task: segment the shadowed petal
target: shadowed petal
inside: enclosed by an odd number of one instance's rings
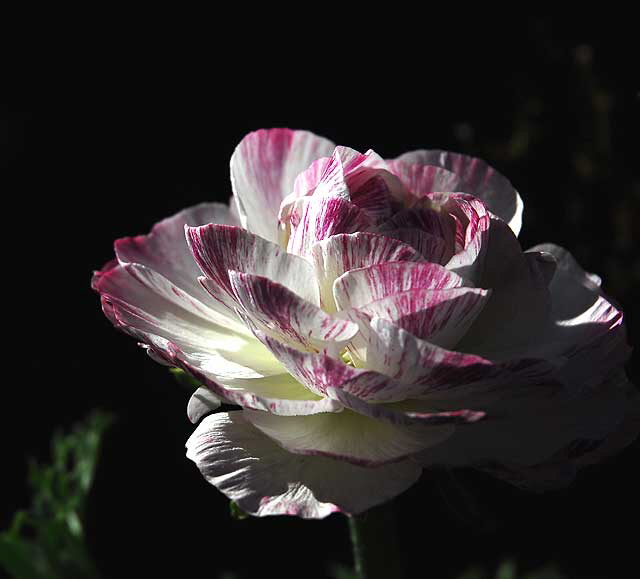
[[[244,411],[245,418],[265,434],[276,441],[289,452],[305,455],[331,457],[358,465],[371,467],[396,462],[447,438],[453,431],[450,426],[431,427],[427,432],[420,428],[394,424],[390,421],[380,420],[346,410],[338,414],[328,414],[300,417],[281,417],[262,412]]]
[[[215,414],[205,419],[187,442],[187,456],[194,461],[205,478],[248,513],[259,516],[288,514],[305,518],[323,518],[336,511],[355,514],[391,499],[405,490],[417,481],[421,472],[420,467],[405,461],[374,468],[367,468],[318,456],[305,456],[289,453],[249,423],[241,412]]]
[[[456,174],[462,180],[458,189],[481,199],[491,212],[509,224],[515,235],[519,234],[522,224],[523,203],[518,193],[507,179],[501,175],[492,167],[480,159],[456,153],[438,150],[417,150],[400,155],[395,161],[409,164],[430,165],[443,168]]]

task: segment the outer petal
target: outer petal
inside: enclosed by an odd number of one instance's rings
[[[381,263],[401,261],[420,261],[424,259],[411,246],[395,239],[377,234],[359,232],[352,234],[341,234],[330,237],[314,245],[311,252],[320,288],[321,302],[324,308],[329,311],[336,311],[333,295],[333,282],[345,272],[358,268]]]
[[[245,511],[258,516],[286,514],[307,518],[323,518],[337,510],[354,515],[394,497],[416,482],[422,472],[419,467],[407,461],[374,468],[367,468],[318,456],[302,456],[289,453],[248,423],[241,412],[215,414],[205,419],[187,442],[187,456],[194,461],[205,478]]]
[[[489,411],[495,418],[491,420],[482,421],[457,430],[447,442],[446,446],[429,448],[422,453],[421,461],[424,466],[442,464],[468,466],[491,467],[495,475],[502,469],[513,470],[544,464],[578,441],[601,441],[629,426],[625,421],[629,411],[629,383],[613,375],[583,397],[575,397],[558,394],[551,396],[541,396],[542,391],[535,389],[513,389],[511,393],[505,391],[501,398],[494,401]],[[632,413],[637,417],[639,400],[634,396]],[[632,437],[627,433],[621,438],[627,444]],[[525,468],[522,473],[523,478],[528,478]],[[536,487],[535,476],[531,483]],[[637,420],[632,428],[637,428]]]
[[[343,408],[339,402],[322,398],[314,394],[292,378],[266,348],[254,338],[231,333],[170,303],[151,292],[126,272],[121,265],[101,274],[96,284],[102,295],[103,310],[114,325],[146,345],[149,353],[157,361],[181,368],[196,378],[218,398],[241,406],[289,415],[310,414],[316,412],[333,412]]]
[[[478,197],[486,204],[490,211],[509,224],[516,236],[520,233],[522,222],[523,203],[519,195],[508,180],[483,161],[477,158],[455,153],[437,150],[418,150],[403,154],[394,161],[411,164],[438,166],[452,172],[461,178],[460,190]]]
[[[521,357],[525,351],[538,341],[538,337],[548,321],[551,307],[551,301],[543,270],[544,265],[538,262],[547,259],[536,254],[523,254],[517,239],[505,222],[492,218],[490,229],[484,271],[479,285],[492,288],[493,292],[486,306],[458,346],[460,350],[470,352],[495,360],[504,360],[514,357]]]
[[[200,271],[192,256],[184,236],[184,225],[197,226],[210,223],[216,223],[230,225],[239,225],[237,218],[233,215],[228,206],[218,203],[203,203],[184,210],[156,224],[148,235],[121,238],[115,241],[115,253],[120,264],[141,264],[159,274],[179,291],[208,306],[212,306],[210,297],[197,282]]]
[[[429,428],[427,432],[420,427],[399,425],[373,418],[346,410],[342,413],[300,417],[281,417],[262,412],[244,411],[246,419],[288,451],[296,454],[331,457],[362,466],[374,467],[401,460],[447,438],[453,431],[452,426],[441,426]]]
[[[281,202],[292,191],[296,177],[315,160],[330,155],[334,148],[334,143],[306,131],[296,131],[288,129],[264,129],[250,133],[242,140],[233,153],[230,164],[232,188],[238,204],[242,225],[250,231],[270,241],[277,242],[278,236],[278,214]]]
[[[203,387],[199,387],[190,398],[187,408],[187,414],[191,422],[195,424],[204,416],[220,407],[221,403],[220,399],[209,390]]]

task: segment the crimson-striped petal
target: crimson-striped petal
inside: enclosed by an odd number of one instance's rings
[[[283,286],[264,277],[232,271],[229,274],[232,288],[237,299],[247,315],[261,330],[278,339],[305,350],[323,350],[329,348],[340,349],[358,332],[358,326],[352,322],[330,315],[315,305],[304,300]]]
[[[340,309],[360,308],[374,301],[396,294],[410,290],[426,289],[433,290],[456,288],[463,286],[465,281],[458,275],[437,264],[425,262],[399,262],[382,263],[350,270],[342,275],[335,281],[333,289],[335,300]]]
[[[311,253],[319,283],[322,306],[329,311],[336,311],[333,295],[333,282],[344,273],[351,270],[371,265],[389,262],[403,261],[412,262],[424,259],[411,246],[398,240],[378,234],[358,232],[354,234],[341,234],[330,237],[314,245]]]
[[[319,291],[312,266],[299,257],[287,253],[279,246],[241,228],[215,225],[210,225],[196,228],[186,228],[187,240],[197,263],[209,282],[205,280],[203,284],[212,296],[232,310],[236,300],[229,278],[229,271],[233,270],[263,276],[280,283],[311,303],[319,305]]]
[[[418,289],[401,292],[370,303],[356,309],[359,313],[371,317],[378,317],[389,320],[418,337],[423,338],[442,347],[453,348],[467,332],[486,304],[491,292],[484,289],[461,287],[441,290]]]
[[[296,131],[288,129],[263,129],[248,134],[236,148],[231,158],[231,183],[240,214],[242,225],[250,231],[268,240],[276,242],[278,238],[278,214],[282,200],[293,191],[294,182],[298,174],[307,168],[314,160],[331,155],[335,145],[330,141],[306,131]]]

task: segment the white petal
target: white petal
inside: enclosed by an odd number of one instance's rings
[[[421,468],[407,461],[374,468],[366,468],[328,458],[296,455],[286,451],[247,422],[239,411],[206,417],[187,442],[187,456],[194,461],[205,478],[245,511],[258,516],[286,514],[307,518],[323,518],[336,511],[355,514],[391,499],[415,483],[420,476]]]

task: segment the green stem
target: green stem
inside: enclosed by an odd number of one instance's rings
[[[358,579],[399,579],[403,577],[403,562],[399,548],[392,501],[369,510],[360,515],[349,517],[350,533],[354,556],[355,568]]]

